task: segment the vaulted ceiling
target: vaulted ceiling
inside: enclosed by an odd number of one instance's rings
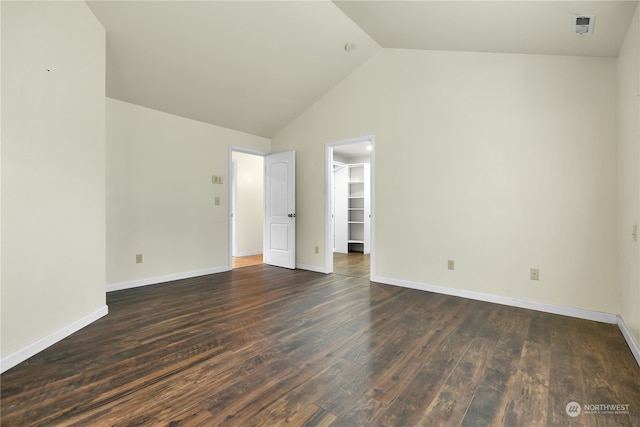
[[[392,48],[599,56],[616,57],[636,7],[637,1],[418,1],[309,1],[89,1],[89,6],[107,31],[107,96],[173,114],[265,137],[271,137],[380,49]],[[571,32],[570,19],[573,14],[597,14],[594,34],[581,36]],[[356,45],[350,52],[345,49],[347,42]]]

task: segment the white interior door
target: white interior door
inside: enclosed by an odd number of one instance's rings
[[[271,265],[295,269],[295,151],[289,151],[265,156],[265,201],[264,262]]]

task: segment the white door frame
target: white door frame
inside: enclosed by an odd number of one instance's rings
[[[360,137],[328,143],[325,144],[325,267],[325,274],[333,273],[333,244],[332,231],[333,195],[332,175],[333,171],[333,151],[335,147],[365,142],[369,140],[373,148],[370,152],[370,212],[371,216],[370,225],[370,277],[375,277],[375,172],[375,135],[369,135]]]
[[[232,158],[231,169],[230,168],[231,181],[230,198],[231,212],[230,219],[232,232],[231,233],[231,246],[232,250],[231,254],[232,258],[237,256],[237,251],[237,211],[237,160]]]
[[[233,145],[229,145],[228,156],[230,175],[233,170],[233,152],[239,152],[258,156],[262,157],[264,163],[264,159],[269,153]],[[233,221],[234,221],[231,203],[229,203],[229,209],[228,213],[229,223],[229,228],[228,263],[228,268],[232,269],[233,264],[232,260],[233,254],[233,245],[235,237],[234,232]],[[229,179],[229,194],[235,191],[233,179]]]

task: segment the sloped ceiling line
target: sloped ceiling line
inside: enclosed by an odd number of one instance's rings
[[[90,1],[86,2],[105,28],[107,35],[107,96],[127,102],[251,134],[270,138],[380,49],[389,48],[600,56],[617,56],[638,1],[287,1]],[[570,14],[597,14],[595,33],[586,37],[570,32]],[[354,42],[357,49],[347,53],[343,47],[349,41]]]

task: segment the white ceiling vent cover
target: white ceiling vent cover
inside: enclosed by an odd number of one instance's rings
[[[595,20],[595,15],[572,15],[572,25],[574,33],[583,34],[591,34],[593,31]]]

